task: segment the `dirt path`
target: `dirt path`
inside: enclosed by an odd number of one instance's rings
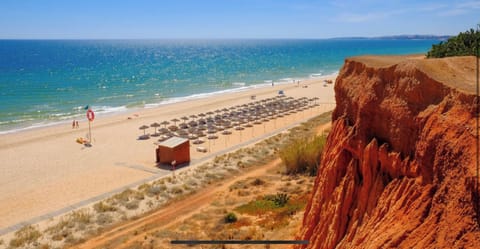
[[[276,159],[266,164],[258,167],[245,173],[214,184],[213,186],[209,186],[192,195],[188,196],[183,199],[174,202],[163,208],[159,209],[136,220],[127,222],[114,227],[107,231],[97,236],[90,239],[84,243],[73,247],[78,249],[89,248],[97,248],[110,246],[106,248],[121,248],[126,247],[133,242],[142,240],[147,233],[154,229],[156,230],[170,225],[211,203],[219,192],[227,190],[229,186],[237,181],[264,174],[269,170],[280,164],[280,159]]]

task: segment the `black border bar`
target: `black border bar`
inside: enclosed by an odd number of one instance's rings
[[[194,245],[207,244],[211,245],[218,244],[252,244],[256,245],[265,244],[283,244],[300,245],[300,244],[304,245],[309,244],[309,240],[173,240],[169,243],[180,245],[180,244],[189,245]]]

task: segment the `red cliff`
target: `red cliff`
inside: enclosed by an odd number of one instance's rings
[[[445,59],[426,59],[396,56],[367,56],[347,59],[335,83],[336,105],[332,118],[332,128],[316,180],[312,198],[307,208],[299,238],[309,240],[310,244],[299,248],[480,248],[480,231],[477,206],[478,193],[475,189],[476,169],[476,158],[475,57],[456,57]]]

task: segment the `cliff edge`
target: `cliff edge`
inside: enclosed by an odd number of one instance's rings
[[[347,59],[335,83],[336,107],[332,116],[332,126],[314,187],[313,194],[305,212],[303,227],[297,238],[311,241],[309,245],[300,248],[480,248],[480,231],[477,206],[478,194],[475,190],[476,162],[475,57],[455,57],[443,59],[427,59],[404,56],[361,56]]]

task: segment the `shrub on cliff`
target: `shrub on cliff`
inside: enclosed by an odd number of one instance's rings
[[[233,223],[237,221],[238,219],[236,215],[234,215],[236,214],[231,212],[229,213],[226,215],[225,215],[224,219],[225,223]]]
[[[477,47],[477,43],[480,43],[480,32],[473,29],[471,29],[465,32],[461,32],[456,36],[451,37],[445,42],[441,42],[438,44],[434,44],[430,50],[427,54],[427,58],[440,58],[452,56],[460,56],[475,55],[480,56]]]
[[[286,173],[288,174],[307,173],[312,176],[316,175],[318,167],[326,140],[325,134],[320,136],[315,136],[309,139],[307,138],[302,138],[296,139],[284,147],[279,151],[279,155],[286,167]]]

